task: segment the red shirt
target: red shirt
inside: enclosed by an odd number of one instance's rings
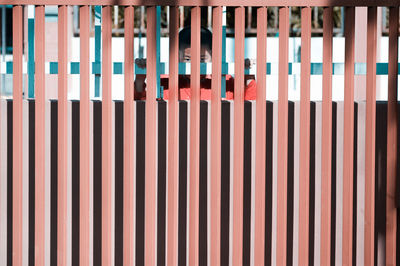
[[[190,82],[190,75],[179,75],[179,100],[189,100],[191,95]],[[211,100],[211,75],[202,75],[200,83],[200,96],[201,100]],[[244,97],[245,100],[256,100],[256,82],[253,78],[245,88],[245,92]],[[226,97],[222,99],[230,100],[234,99],[234,80],[231,75],[226,75]],[[163,99],[168,100],[169,96],[168,83],[168,75],[161,75],[161,79],[160,82],[163,87]],[[146,96],[146,91],[140,93],[135,91],[135,100],[145,100]]]

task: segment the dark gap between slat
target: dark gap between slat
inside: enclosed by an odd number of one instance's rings
[[[136,112],[137,116],[136,125],[136,265],[144,265],[144,234],[145,226],[144,222],[145,208],[145,193],[144,195],[145,187],[145,101],[136,101]]]
[[[115,255],[114,260],[115,266],[123,266],[123,184],[123,146],[124,148],[123,123],[124,116],[123,109],[123,102],[119,101],[115,101],[115,121],[114,119],[115,126]]]
[[[35,238],[35,234],[34,230],[35,226],[35,100],[29,100],[29,120],[28,131],[29,137],[28,146],[29,144],[28,150],[29,160],[28,158],[29,190],[29,216],[28,227],[29,232],[28,239],[29,237],[28,244],[28,266],[34,266]]]
[[[330,249],[331,253],[330,255],[331,265],[335,265],[335,248],[336,240],[335,242],[336,230],[336,165],[337,157],[336,159],[337,139],[337,103],[332,101],[332,143],[331,147],[332,151],[332,155],[331,176],[331,247]]]
[[[165,265],[166,245],[165,247],[166,235],[166,166],[166,148],[166,144],[167,116],[166,118],[167,110],[167,103],[164,101],[157,101],[158,109],[158,181],[157,212],[158,210],[157,219],[157,265],[161,266]]]
[[[265,201],[265,261],[265,265],[267,266],[271,265],[272,249],[272,222],[273,190],[273,109],[274,103],[267,101],[266,106],[266,171],[266,178]]]
[[[80,148],[80,141],[79,137],[80,131],[80,105],[79,101],[73,101],[72,104],[72,160],[71,164],[72,168],[72,265],[79,265],[79,250],[80,246],[79,242],[80,226],[80,167],[80,156],[79,152]]]
[[[102,166],[101,168],[102,156],[102,105],[101,101],[94,101],[93,104],[93,179],[94,199],[93,206],[94,210],[93,225],[93,265],[101,265],[101,257],[102,221],[102,203],[101,205],[102,197]]]
[[[387,153],[387,102],[380,102],[380,101],[376,103],[376,132],[375,155],[375,231],[374,244],[375,260],[374,264],[377,266],[378,238],[386,238],[386,181]]]
[[[57,235],[58,226],[57,221],[58,213],[58,181],[58,101],[51,101],[51,145],[50,143],[51,151],[51,207],[51,216],[50,239],[50,265],[55,266],[57,265]]]
[[[186,266],[186,237],[187,201],[187,144],[188,114],[188,105],[186,101],[180,101],[179,104],[179,200],[179,204],[178,239],[178,266]]]
[[[251,146],[252,136],[252,103],[248,101],[244,101],[244,147],[243,184],[243,265],[250,265],[250,255],[251,257],[250,248],[251,224],[251,158],[252,150]]]
[[[354,102],[354,135],[353,139],[354,141],[353,145],[354,149],[353,154],[353,219],[352,232],[353,230],[352,239],[352,261],[353,265],[358,265],[356,264],[357,250],[357,152],[358,142],[357,144],[358,136],[358,103]]]
[[[314,248],[315,224],[315,180],[316,176],[315,169],[315,162],[316,156],[315,152],[316,144],[316,102],[310,102],[310,146],[309,169],[310,173],[309,180],[309,244],[308,242],[309,248],[309,265],[312,266],[314,265]]]
[[[229,229],[230,191],[230,124],[230,109],[231,103],[227,101],[222,101],[221,106],[221,247],[220,245],[221,253],[221,266],[229,266]]]
[[[203,266],[207,266],[207,159],[208,155],[207,155],[208,123],[208,105],[207,101],[200,101],[200,133],[199,166],[199,265]]]
[[[13,203],[12,199],[13,199],[13,143],[13,104],[12,100],[7,100],[7,233],[7,265],[12,266],[12,256],[13,248],[12,250],[13,242],[12,236],[13,228],[13,208],[12,210]]]
[[[287,266],[292,266],[293,262],[293,230],[294,208],[294,102],[289,101],[288,104],[288,149],[287,154],[288,158],[287,165]]]

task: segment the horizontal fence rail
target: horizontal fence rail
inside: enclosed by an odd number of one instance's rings
[[[400,1],[300,0],[247,1],[245,5],[257,7],[257,26],[256,47],[247,47],[245,41],[246,15],[242,0],[191,1],[87,0],[41,0],[34,3],[27,0],[0,0],[0,4],[12,5],[13,61],[0,63],[0,74],[12,74],[12,98],[0,100],[0,265],[287,265],[373,265],[383,261],[391,265],[400,265],[400,162],[398,82],[399,67],[398,46]],[[135,7],[146,5],[147,33],[146,68],[139,67],[134,61],[134,25]],[[335,6],[345,7],[345,63],[332,62],[333,10]],[[112,62],[112,5],[123,6],[124,22],[124,55],[123,62]],[[301,6],[301,63],[289,63],[290,7]],[[323,6],[323,62],[311,63],[312,6]],[[389,6],[389,62],[377,62],[378,6]],[[45,5],[58,5],[57,61],[46,62],[47,39]],[[269,7],[279,7],[279,63],[268,62],[267,16]],[[191,6],[190,63],[179,62],[180,6]],[[355,62],[356,7],[367,6],[366,63]],[[69,7],[79,4],[80,46],[80,62],[69,61]],[[212,6],[212,63],[202,63],[202,6]],[[169,66],[159,62],[160,5],[169,6]],[[234,63],[225,63],[225,7],[234,7],[235,32]],[[102,49],[90,62],[91,5],[96,5],[96,14],[101,13],[101,20],[96,17],[94,42]],[[333,101],[332,75],[344,75],[344,101]],[[388,78],[388,101],[376,101],[376,81],[378,74]],[[113,74],[122,74],[124,79],[124,101],[113,101]],[[288,75],[300,75],[300,101],[290,101]],[[322,101],[311,101],[311,75],[322,75]],[[268,88],[266,80],[276,73],[278,81],[278,101],[267,101]],[[366,102],[355,99],[355,76],[365,76]],[[69,100],[70,75],[79,75],[80,100]],[[257,49],[257,67],[250,70],[245,67],[245,49]],[[57,74],[57,99],[49,100],[46,95],[52,89],[46,81],[47,74]],[[146,74],[144,100],[135,100],[136,80]],[[256,87],[254,100],[246,100],[247,75],[254,75]],[[34,31],[33,46],[24,48],[24,24]],[[34,24],[25,23],[24,10],[30,4],[35,4]],[[233,76],[232,100],[224,100],[227,74]],[[188,79],[189,100],[181,99],[181,75]],[[168,98],[160,94],[160,75],[168,79]],[[98,84],[100,99],[91,100],[90,85],[92,81]],[[210,89],[204,92],[203,84],[205,73],[210,81]],[[210,93],[210,100],[203,100],[203,93]]]
[[[118,75],[125,74],[125,64],[122,62],[112,62],[112,70],[114,75]],[[58,74],[58,62],[45,62],[45,74]],[[310,75],[323,75],[323,63],[310,63]],[[354,65],[354,75],[367,75],[367,63],[355,63]],[[288,62],[288,75],[300,75],[301,63],[292,63]],[[223,63],[221,67],[221,75],[234,75],[234,63]],[[13,62],[3,62],[0,66],[0,74],[13,74]],[[332,63],[332,75],[344,75],[344,71],[345,67],[344,63]],[[388,63],[376,63],[376,75],[388,75]],[[72,74],[75,75],[80,74],[80,62],[71,62],[68,66],[68,74]],[[278,63],[266,63],[266,75],[272,75],[278,73]],[[180,62],[178,65],[178,73],[181,75],[190,74],[190,63],[184,63]],[[212,74],[212,63],[200,63],[200,74],[204,75],[207,74]],[[90,69],[90,74],[101,75],[101,63],[92,62]],[[160,62],[159,65],[160,70],[159,74],[170,74],[164,62]],[[146,74],[146,69],[135,64],[134,74]],[[245,74],[250,75],[250,74],[254,75],[256,73],[256,69],[251,68],[249,69],[245,69]],[[23,62],[23,67],[26,69],[25,67],[34,62],[27,63]],[[30,72],[23,71],[23,74],[35,74]]]

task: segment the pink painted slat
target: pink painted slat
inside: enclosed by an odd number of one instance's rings
[[[233,150],[234,154],[233,163],[233,222],[232,249],[232,265],[242,265],[243,245],[243,181],[244,153],[244,81],[244,49],[245,27],[245,12],[244,7],[237,7],[235,10],[235,69],[234,92],[234,115]]]
[[[211,107],[211,133],[210,140],[211,144],[210,159],[211,172],[210,185],[210,250],[210,265],[220,265],[221,223],[221,153],[221,83],[222,61],[222,8],[221,6],[213,8],[212,19],[213,23],[212,27],[213,31],[212,49],[213,53],[212,62]]]
[[[90,6],[81,6],[79,11],[80,17],[80,113],[80,174],[80,227],[80,250],[79,254],[80,258],[80,265],[89,265],[91,257],[90,248],[90,194],[90,181],[91,177],[90,164],[90,100],[90,84],[89,49],[90,27],[90,18],[89,14],[90,10]]]
[[[63,266],[67,265],[68,236],[68,225],[67,221],[68,211],[68,184],[68,135],[67,131],[68,127],[68,101],[67,97],[68,89],[67,71],[68,59],[68,7],[64,5],[58,8],[58,89],[58,189],[58,194],[57,245],[58,252],[57,259],[57,263],[59,266]]]
[[[191,89],[190,112],[190,171],[189,182],[190,186],[189,191],[189,265],[198,265],[199,261],[199,181],[199,144],[200,122],[200,37],[201,15],[201,11],[200,7],[193,7],[191,10],[191,72],[190,83]]]
[[[179,129],[178,82],[179,50],[179,39],[178,35],[179,27],[179,10],[177,6],[170,6],[169,43],[169,89],[168,112],[168,186],[167,197],[168,201],[167,212],[167,265],[178,265],[178,216],[179,178],[179,174],[178,170],[179,160],[178,154],[179,148]]]
[[[254,235],[254,265],[264,265],[265,249],[265,196],[266,182],[265,184],[266,162],[266,49],[267,27],[267,10],[264,6],[257,9],[257,85],[256,108],[256,120],[255,171],[255,192]]]
[[[146,102],[145,133],[146,131],[145,146],[145,266],[155,265],[156,261],[156,254],[157,243],[156,239],[157,213],[157,175],[156,171],[157,163],[157,149],[156,145],[157,135],[157,123],[156,80],[157,76],[156,71],[156,6],[147,7],[147,81]]]
[[[12,249],[13,253],[12,258],[13,265],[18,266],[22,266],[23,247],[22,240],[23,225],[22,220],[22,186],[22,171],[23,167],[22,163],[23,159],[22,156],[23,128],[22,121],[23,117],[22,102],[22,66],[23,44],[23,34],[22,36],[23,25],[22,6],[14,6],[13,9],[13,147],[13,206],[13,215],[12,219],[13,223],[12,242]]]
[[[343,215],[342,264],[344,265],[352,265],[352,252],[353,200],[353,174],[354,134],[354,71],[355,37],[355,7],[346,7],[345,34],[345,72],[344,77],[345,81],[344,94],[344,124],[343,147]]]
[[[333,9],[329,7],[324,9],[323,14],[323,83],[322,120],[321,165],[321,191],[321,250],[320,265],[330,265],[331,255],[331,191],[332,181],[331,177],[332,165],[332,86],[332,52],[333,30]]]
[[[397,156],[397,107],[398,72],[398,38],[399,16],[399,7],[390,7],[389,12],[389,53],[388,72],[388,99],[387,122],[387,178],[386,201],[386,265],[396,265],[396,218],[397,211],[395,205],[396,176]]]
[[[309,253],[309,204],[310,164],[309,159],[310,161],[310,75],[311,67],[310,63],[311,45],[311,7],[306,7],[301,9],[301,85],[300,108],[300,139],[299,176],[299,245],[299,265],[308,265]]]
[[[35,265],[44,265],[45,261],[45,192],[45,160],[42,158],[45,158],[45,120],[46,122],[45,109],[46,96],[45,89],[45,27],[44,14],[45,6],[36,6],[35,9],[35,158],[37,158],[35,161]]]
[[[377,7],[368,8],[367,51],[367,60],[366,105],[365,155],[365,211],[364,234],[364,265],[374,265],[374,223],[375,211],[374,207],[375,203],[375,135],[376,109],[376,65],[377,43]]]
[[[124,97],[124,147],[123,180],[124,184],[123,191],[123,230],[124,234],[123,245],[123,265],[133,266],[135,262],[134,253],[135,240],[134,237],[134,221],[135,217],[134,208],[134,162],[134,102],[133,104],[134,96],[134,57],[133,53],[134,41],[134,6],[129,6],[124,9],[125,15],[125,34],[124,39],[125,43],[124,74],[124,84],[125,88]]]
[[[286,257],[287,243],[286,239],[287,231],[287,173],[288,139],[288,49],[289,27],[289,7],[283,7],[279,9],[279,82],[278,115],[278,167],[277,171],[278,175],[277,186],[277,244],[276,248],[277,250],[276,261],[277,265],[286,265]]]
[[[50,5],[114,5],[118,2],[118,5],[127,6],[131,5],[138,6],[145,4],[149,6],[157,5],[168,6],[174,5],[179,6],[234,6],[243,6],[244,2],[241,0],[213,0],[209,1],[185,0],[148,0],[144,2],[141,0],[121,0],[117,1],[113,0],[41,0],[35,4]],[[270,0],[267,2],[264,0],[249,0],[245,2],[245,6],[252,6],[256,7],[268,5],[269,6],[318,6],[322,7],[347,6],[400,6],[400,0],[356,0],[358,1],[350,0]],[[10,4],[17,5],[28,5],[34,3],[33,0],[0,0],[0,5],[6,5]]]
[[[102,258],[102,265],[107,266],[113,265],[112,256],[113,252],[112,239],[112,196],[112,159],[112,107],[111,84],[111,73],[112,68],[111,55],[111,32],[112,28],[111,7],[109,6],[104,6],[102,10],[102,250],[101,254]]]

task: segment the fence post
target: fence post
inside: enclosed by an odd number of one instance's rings
[[[157,135],[157,104],[156,99],[157,93],[156,88],[157,80],[156,36],[156,6],[147,7],[147,83],[145,113],[145,130],[146,134],[145,141],[145,266],[155,265],[156,261],[157,249],[156,237],[157,215],[157,173],[156,169],[157,165],[157,149],[156,145]]]
[[[80,160],[80,172],[79,176],[80,181],[79,192],[80,203],[79,214],[80,219],[79,242],[79,260],[81,265],[89,265],[92,254],[90,253],[91,247],[91,231],[90,212],[91,181],[92,175],[91,176],[90,141],[90,90],[89,92],[90,85],[89,47],[90,29],[90,6],[85,5],[79,8],[80,18],[80,102],[79,104],[80,108],[79,112],[80,116],[80,142],[79,140],[80,152],[79,158]]]
[[[36,6],[35,9],[35,159],[35,240],[35,265],[44,265],[45,261],[45,230],[46,226],[45,217],[45,195],[44,191],[46,186],[45,166],[45,120],[46,122],[45,109],[46,96],[45,89],[45,35],[44,6]]]
[[[134,210],[135,203],[134,170],[135,172],[134,153],[134,78],[134,6],[127,6],[124,11],[125,13],[125,31],[124,42],[125,40],[124,79],[125,92],[124,95],[124,115],[124,143],[123,152],[124,160],[123,165],[124,169],[123,178],[123,232],[124,236],[123,245],[123,265],[133,266],[135,263],[135,230],[134,232],[135,216]]]
[[[287,245],[287,192],[288,142],[288,62],[289,18],[289,7],[281,7],[279,10],[279,79],[278,120],[278,139],[277,172],[277,222],[276,233],[277,239],[276,250],[276,265],[286,265]]]
[[[63,5],[58,8],[58,94],[58,173],[57,171],[58,179],[58,193],[57,236],[57,250],[59,251],[57,255],[57,264],[61,266],[67,265],[69,252],[68,243],[68,226],[67,222],[68,212],[68,148],[67,132],[68,128],[68,105],[67,101],[68,89],[68,78],[67,74],[68,54],[68,6]]]
[[[170,6],[169,43],[169,83],[168,120],[168,172],[167,211],[167,265],[178,265],[178,211],[179,205],[178,201],[179,195],[179,115],[178,97],[179,95],[178,86],[179,75],[178,71],[179,63],[179,38],[178,34],[179,28],[179,10],[177,6]]]
[[[376,114],[376,63],[377,41],[377,7],[368,7],[367,51],[366,102],[365,156],[365,206],[364,239],[364,261],[365,265],[374,265],[374,250],[375,202],[375,146]]]
[[[309,218],[310,168],[310,76],[311,32],[311,7],[304,7],[301,11],[301,85],[300,108],[300,141],[299,186],[299,265],[308,265],[309,261]]]
[[[220,254],[221,244],[221,83],[222,61],[222,7],[219,6],[212,9],[212,19],[213,23],[212,27],[213,31],[212,44],[212,50],[213,54],[212,61],[211,107],[211,141],[210,164],[211,168],[210,189],[210,229],[210,265],[219,265],[221,258]]]
[[[244,165],[244,65],[245,13],[244,7],[235,7],[235,65],[234,96],[234,103],[233,148],[234,152],[233,165],[233,225],[232,248],[232,261],[233,265],[242,265],[243,255],[243,207]]]
[[[113,176],[112,169],[112,125],[112,98],[111,89],[112,85],[111,76],[111,51],[112,25],[111,10],[111,6],[104,6],[102,10],[102,91],[102,171],[102,236],[101,257],[102,255],[102,265],[109,266],[113,264],[113,249],[112,245],[113,241],[112,236],[113,236],[112,197],[112,180]]]
[[[332,47],[333,25],[333,9],[330,7],[326,7],[323,12],[323,18],[324,22],[323,27],[323,82],[322,119],[321,164],[321,176],[323,177],[321,180],[321,258],[320,265],[329,265],[331,262],[331,250],[331,207],[332,171]]]
[[[396,265],[396,220],[397,210],[395,206],[396,181],[397,153],[397,109],[398,71],[398,38],[399,16],[399,7],[389,7],[389,41],[388,84],[388,98],[387,121],[387,177],[386,200],[386,265]]]
[[[22,246],[22,235],[23,231],[22,222],[22,170],[24,166],[22,164],[22,138],[23,134],[22,119],[22,67],[23,43],[23,37],[22,33],[23,29],[23,25],[22,6],[14,6],[13,9],[13,118],[12,116],[13,124],[13,141],[12,145],[13,150],[12,167],[13,182],[12,187],[12,201],[13,205],[12,210],[12,262],[13,266],[22,266]]]
[[[190,100],[190,155],[189,196],[189,265],[198,265],[199,261],[199,181],[199,162],[200,120],[200,43],[201,11],[200,7],[196,6],[191,9],[191,66],[190,87],[191,87]]]
[[[267,7],[261,7],[257,9],[257,72],[256,79],[257,83],[256,106],[256,131],[255,160],[255,187],[254,196],[255,200],[254,227],[254,265],[264,265],[265,241],[265,201],[266,179],[266,51],[267,29]]]
[[[344,77],[345,81],[344,90],[344,124],[343,147],[343,220],[342,265],[352,265],[352,259],[353,215],[353,173],[354,140],[354,73],[355,23],[355,7],[346,7],[345,32],[345,72]]]

